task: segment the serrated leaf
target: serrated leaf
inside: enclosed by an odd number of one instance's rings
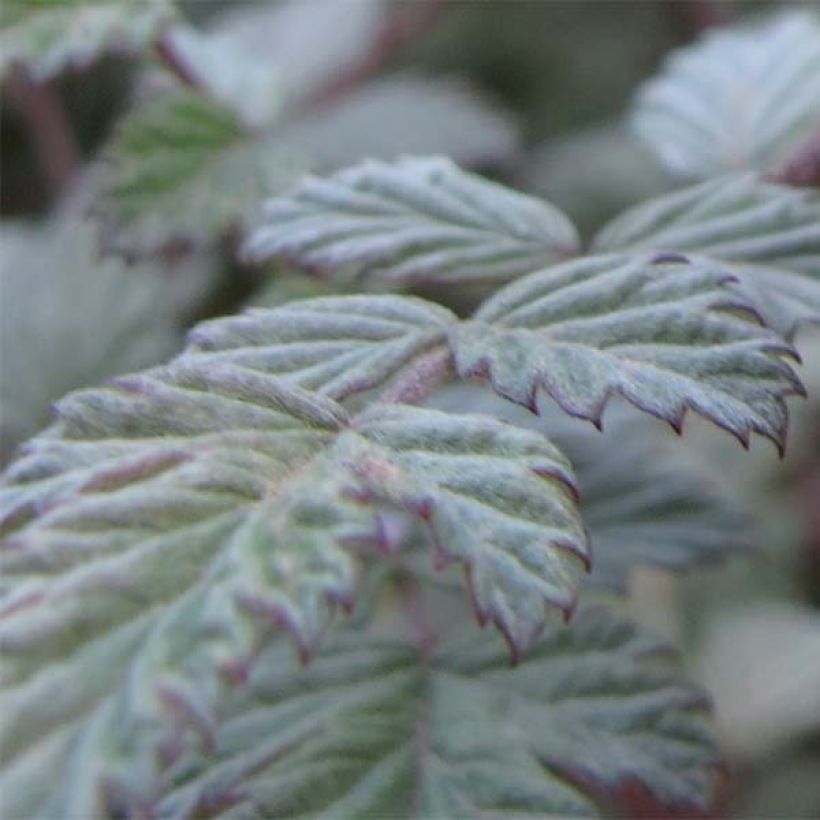
[[[392,283],[443,282],[502,282],[574,253],[579,239],[566,217],[550,205],[462,171],[446,159],[405,159],[392,163],[366,162],[325,179],[308,177],[291,195],[272,200],[266,208],[266,224],[255,231],[247,241],[247,255],[258,260],[280,257],[300,267],[330,275],[343,273]]]
[[[418,355],[442,343],[455,317],[445,308],[411,297],[375,296],[331,296],[293,302],[275,309],[253,309],[243,315],[204,323],[191,333],[188,360],[213,364],[230,364],[277,376],[283,383],[297,385],[338,400],[379,385]]]
[[[106,52],[134,53],[148,47],[160,27],[174,18],[171,0],[140,0],[136,3],[125,0],[52,0],[48,2],[10,0],[4,4],[3,17],[4,28],[0,34],[0,79],[15,65],[23,66],[35,82],[43,82],[69,68],[83,69]]]
[[[431,406],[454,413],[467,405],[475,412],[490,415],[513,425],[542,432],[567,455],[578,477],[582,512],[592,548],[593,568],[584,585],[623,592],[634,568],[650,566],[676,572],[716,562],[750,547],[752,522],[751,512],[726,490],[715,471],[696,458],[686,458],[688,451],[664,426],[621,404],[609,407],[604,431],[593,430],[581,420],[570,418],[546,398],[540,400],[537,416],[489,391],[485,386],[461,383],[449,386],[430,397]],[[438,580],[450,584],[452,579],[441,576]]]
[[[174,238],[209,239],[243,223],[261,200],[285,188],[303,168],[301,159],[268,137],[252,135],[246,131],[232,110],[193,91],[183,91],[170,94],[130,113],[120,124],[120,130],[109,147],[108,154],[112,165],[104,194],[97,208],[113,232],[111,244],[129,251],[150,251]]]
[[[704,178],[723,171],[743,168],[770,170],[789,155],[820,121],[820,21],[809,11],[788,11],[763,21],[708,33],[697,43],[673,53],[659,76],[649,81],[639,90],[632,121],[639,134],[654,148],[670,171],[692,178]]]
[[[279,646],[264,653],[245,690],[236,691],[215,734],[212,750],[179,761],[153,808],[159,816],[197,816],[209,810],[229,816],[276,817],[296,816],[449,818],[598,816],[595,799],[605,801],[627,782],[645,788],[659,809],[702,810],[711,796],[716,754],[703,720],[703,694],[681,679],[660,643],[607,611],[583,611],[569,628],[553,627],[521,665],[510,669],[501,653],[481,636],[447,639],[421,664],[417,647],[363,636],[361,632],[343,635],[307,671],[296,667]]]
[[[422,77],[407,73],[369,82],[331,105],[288,122],[282,130],[282,139],[303,149],[311,159],[312,169],[321,172],[332,171],[364,158],[392,160],[401,155],[443,154],[468,167],[496,162],[513,155],[517,146],[516,132],[509,117],[465,82],[452,78]]]
[[[306,656],[326,630],[335,607],[353,603],[360,554],[396,547],[382,513],[399,509],[427,524],[441,560],[464,563],[479,617],[497,622],[516,652],[532,642],[545,621],[548,603],[569,610],[588,555],[574,496],[574,480],[565,458],[540,434],[518,430],[486,417],[458,416],[404,406],[375,406],[353,419],[333,400],[301,388],[299,343],[284,339],[296,359],[289,382],[282,356],[248,363],[232,358],[233,333],[247,346],[252,325],[228,319],[223,332],[212,323],[205,334],[213,351],[196,346],[165,367],[122,378],[105,388],[73,394],[59,404],[56,425],[34,439],[3,477],[0,500],[5,540],[0,641],[3,648],[5,793],[31,794],[33,776],[37,816],[98,816],[105,801],[150,799],[163,769],[187,749],[212,742],[213,724],[232,681],[241,677],[275,631],[286,628]],[[67,771],[44,793],[41,772],[72,747],[77,770]],[[288,306],[296,328],[332,304],[343,315],[339,298]],[[419,314],[418,301],[393,297],[394,313]],[[344,393],[337,370],[324,383],[326,393]],[[257,314],[261,338],[269,339],[264,313]],[[374,303],[385,316],[388,298]],[[351,316],[362,298],[349,299]]]
[[[0,274],[0,345],[3,360],[0,369],[0,434],[4,458],[16,445],[48,424],[51,404],[72,389],[96,384],[120,373],[155,364],[174,352],[182,341],[168,304],[171,290],[161,271],[151,267],[129,268],[113,259],[100,260],[97,248],[98,239],[89,224],[68,220],[34,228],[8,224],[2,228],[2,264]]]
[[[803,321],[820,322],[820,193],[763,182],[749,174],[724,177],[660,197],[630,209],[607,225],[595,239],[594,247],[601,251],[648,250],[702,254],[718,260],[740,281],[745,296],[769,325],[785,335],[792,336]]]
[[[457,369],[462,376],[486,376],[499,394],[535,410],[537,390],[543,387],[567,413],[599,424],[608,398],[615,393],[680,430],[687,409],[692,408],[728,431],[747,446],[752,431],[768,437],[782,450],[787,422],[785,396],[805,392],[792,369],[778,355],[792,351],[779,337],[737,313],[748,310],[740,299],[723,286],[730,276],[719,265],[701,260],[649,255],[630,257],[609,256],[591,257],[538,272],[504,288],[482,306],[473,321],[457,326],[452,333]]]

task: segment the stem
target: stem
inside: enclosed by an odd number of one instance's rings
[[[51,83],[36,83],[22,69],[14,72],[6,81],[9,98],[25,122],[42,170],[52,192],[56,195],[64,193],[75,176],[80,165],[80,157],[71,126],[58,95]]]
[[[766,178],[773,182],[800,187],[811,187],[820,186],[820,128],[804,143],[775,171]]]
[[[170,36],[172,29],[165,29],[158,38],[155,49],[160,62],[184,84],[193,88],[200,88],[199,78],[190,69],[181,58],[174,46]]]
[[[445,345],[433,349],[413,361],[383,393],[381,400],[388,403],[418,404],[430,395],[453,371],[453,359],[451,351]]]
[[[451,0],[417,0],[406,5],[413,8],[413,14],[389,15],[376,37],[370,50],[356,63],[340,73],[330,82],[296,105],[296,114],[302,114],[315,108],[322,108],[353,90],[375,73],[397,53],[407,47],[430,29],[440,16],[451,5]]]

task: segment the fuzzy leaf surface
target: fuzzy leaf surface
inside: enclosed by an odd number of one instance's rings
[[[15,65],[22,65],[35,82],[43,82],[68,69],[83,69],[104,54],[112,52],[135,53],[148,47],[159,28],[173,18],[173,7],[170,0],[140,0],[136,3],[125,0],[55,0],[51,2],[26,2],[22,0],[10,0],[4,3],[2,12],[3,28],[0,32],[0,79]]]
[[[595,248],[603,252],[630,250],[648,250],[702,254],[719,261],[739,279],[744,295],[769,325],[785,335],[792,336],[802,322],[820,322],[820,193],[767,183],[750,175],[734,175],[720,178],[660,197],[630,209],[607,225],[595,239]]]
[[[263,655],[246,688],[235,693],[216,732],[212,750],[182,760],[156,806],[160,817],[197,816],[207,807],[216,807],[217,816],[286,817],[540,817],[599,816],[594,798],[614,793],[622,783],[633,782],[645,787],[658,806],[695,809],[710,795],[715,751],[703,722],[703,696],[681,678],[657,641],[608,611],[582,611],[570,627],[552,627],[521,665],[511,669],[504,655],[482,635],[448,638],[421,664],[417,647],[355,633],[343,635],[306,670],[296,667],[281,647],[273,646]]]
[[[474,320],[455,327],[452,336],[457,369],[462,376],[486,376],[499,394],[535,410],[537,390],[543,387],[567,413],[600,424],[607,399],[615,393],[680,430],[687,409],[692,408],[748,444],[752,432],[761,433],[782,449],[788,419],[784,396],[805,392],[791,367],[779,357],[792,349],[776,335],[739,314],[745,303],[724,287],[729,274],[717,264],[672,257],[634,256],[591,257],[538,272],[502,289],[479,309]]]
[[[576,252],[578,240],[574,229],[565,216],[553,206],[465,172],[444,158],[405,159],[391,163],[368,161],[327,178],[307,178],[291,194],[268,202],[265,223],[251,235],[246,246],[248,255],[258,260],[279,257],[305,269],[329,275],[345,273],[392,283],[439,282],[502,282]]]
[[[548,605],[569,610],[589,556],[575,496],[575,480],[565,458],[541,434],[519,430],[487,417],[456,415],[398,405],[374,405],[352,420],[338,403],[262,370],[229,360],[213,360],[196,346],[169,365],[117,380],[107,387],[73,394],[58,405],[57,423],[35,439],[3,475],[0,497],[4,543],[0,644],[3,650],[3,771],[0,788],[34,816],[91,816],[152,799],[174,761],[194,747],[212,745],[215,722],[233,683],[244,677],[274,633],[286,629],[304,656],[313,651],[337,607],[353,605],[363,557],[396,547],[386,512],[410,515],[430,529],[439,561],[464,564],[478,617],[496,622],[516,653],[530,645],[546,621]]]
[[[700,41],[671,55],[660,75],[646,83],[639,92],[632,121],[639,134],[655,149],[666,166],[673,172],[691,178],[705,178],[721,172],[743,168],[769,170],[786,158],[820,122],[820,20],[809,11],[790,11],[756,24],[707,33]]]
[[[173,92],[126,115],[108,150],[111,166],[99,210],[112,232],[111,244],[132,251],[150,251],[175,238],[203,240],[218,236],[230,228],[241,225],[258,203],[289,185],[303,167],[300,158],[266,137],[249,135],[233,110],[192,91]]]
[[[539,416],[505,400],[482,385],[460,383],[446,387],[430,398],[431,406],[454,413],[465,406],[517,426],[542,432],[567,455],[576,473],[581,493],[581,507],[592,548],[593,567],[584,584],[622,592],[632,571],[638,567],[655,567],[676,572],[716,562],[750,547],[753,516],[723,486],[717,474],[696,458],[688,458],[688,448],[661,423],[647,418],[621,403],[608,408],[604,431],[593,430],[582,420],[570,418],[545,397],[539,402]],[[458,579],[439,575],[437,581],[452,586]]]

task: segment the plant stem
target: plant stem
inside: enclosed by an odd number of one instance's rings
[[[54,195],[58,196],[65,192],[76,174],[80,164],[80,157],[71,126],[57,93],[51,83],[35,83],[23,69],[14,72],[6,81],[9,98],[24,120],[45,178]]]
[[[381,400],[388,403],[418,404],[430,395],[453,371],[453,359],[451,351],[445,345],[435,348],[413,361],[383,393]]]

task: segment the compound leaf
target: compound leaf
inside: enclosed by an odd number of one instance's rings
[[[634,126],[659,155],[669,170],[690,178],[703,178],[725,171],[743,168],[769,170],[786,158],[820,121],[820,24],[815,15],[804,11],[790,11],[768,20],[726,31],[709,32],[700,42],[672,54],[660,75],[646,83],[638,93],[633,119]]]
[[[43,82],[69,68],[82,69],[104,54],[110,52],[139,52],[150,45],[160,27],[172,20],[174,13],[170,0],[140,0],[136,3],[125,0],[52,0],[45,2],[10,0],[3,7],[3,29],[0,33],[0,79],[15,65],[23,66],[35,82]]]
[[[739,279],[744,295],[768,324],[786,336],[793,336],[802,321],[820,322],[820,193],[767,183],[749,175],[723,177],[660,197],[630,209],[607,225],[595,239],[595,248],[601,251],[646,250],[702,254],[717,260]]]
[[[447,160],[438,158],[405,159],[392,163],[368,161],[324,179],[309,177],[290,195],[272,200],[267,206],[266,223],[252,234],[247,243],[247,255],[259,260],[278,256],[304,269],[330,275],[343,273],[395,283],[438,282],[500,282],[530,271],[577,251],[578,238],[566,217],[550,205],[465,172]]]
[[[109,244],[131,251],[150,251],[177,237],[206,240],[242,223],[260,201],[287,186],[303,167],[298,157],[268,137],[251,135],[241,123],[233,110],[194,91],[173,92],[132,112],[123,121],[108,151],[111,166],[99,211],[113,233]]]
[[[777,355],[791,352],[791,347],[773,333],[748,320],[746,304],[723,286],[730,276],[718,264],[676,257],[647,255],[630,257],[609,256],[591,257],[538,272],[504,288],[481,307],[473,321],[454,327],[453,340],[457,369],[462,376],[486,376],[500,395],[535,409],[538,387],[544,388],[567,413],[600,424],[607,400],[614,392],[680,430],[686,410],[692,408],[732,433],[746,446],[752,432],[759,432],[782,449],[787,422],[786,396],[804,391],[792,368]]]
[[[214,736],[212,748],[180,761],[154,809],[159,816],[197,816],[218,806],[229,816],[450,817],[549,817],[598,816],[595,799],[610,797],[626,783],[643,786],[659,808],[702,810],[712,790],[716,754],[703,720],[703,695],[680,678],[659,642],[604,609],[581,611],[570,627],[552,627],[522,664],[511,669],[503,655],[482,636],[463,636],[443,642],[420,664],[418,647],[356,633],[342,635],[305,671],[294,664],[280,645],[265,651],[246,688],[235,693]]]
[[[232,359],[232,332],[247,346],[253,317],[208,326],[204,334],[213,350],[206,353],[198,343],[168,366],[119,379],[106,388],[74,393],[58,405],[56,424],[32,441],[3,477],[0,500],[4,533],[2,625],[5,793],[40,802],[30,808],[36,816],[95,816],[126,802],[151,800],[172,762],[196,745],[208,746],[232,682],[242,678],[273,633],[286,628],[305,657],[325,632],[336,605],[353,605],[361,560],[396,547],[385,512],[411,515],[428,526],[441,561],[464,564],[478,615],[499,625],[516,653],[533,643],[547,616],[547,604],[569,610],[589,556],[569,464],[544,436],[484,417],[456,415],[398,405],[374,405],[353,419],[334,400],[298,386],[307,371],[297,342],[284,338],[281,348],[296,348],[290,378],[261,311],[254,316],[272,354],[268,362]],[[321,299],[312,318],[309,301],[292,307],[294,328],[319,319],[339,299]],[[337,366],[317,380],[335,394],[347,393]],[[71,764],[43,790],[44,774],[72,748]],[[410,316],[421,313],[418,300],[392,298],[395,317],[406,302]],[[375,299],[373,314],[387,316],[387,299]],[[350,316],[362,307],[360,298],[350,299]],[[336,334],[358,330],[353,322]]]

